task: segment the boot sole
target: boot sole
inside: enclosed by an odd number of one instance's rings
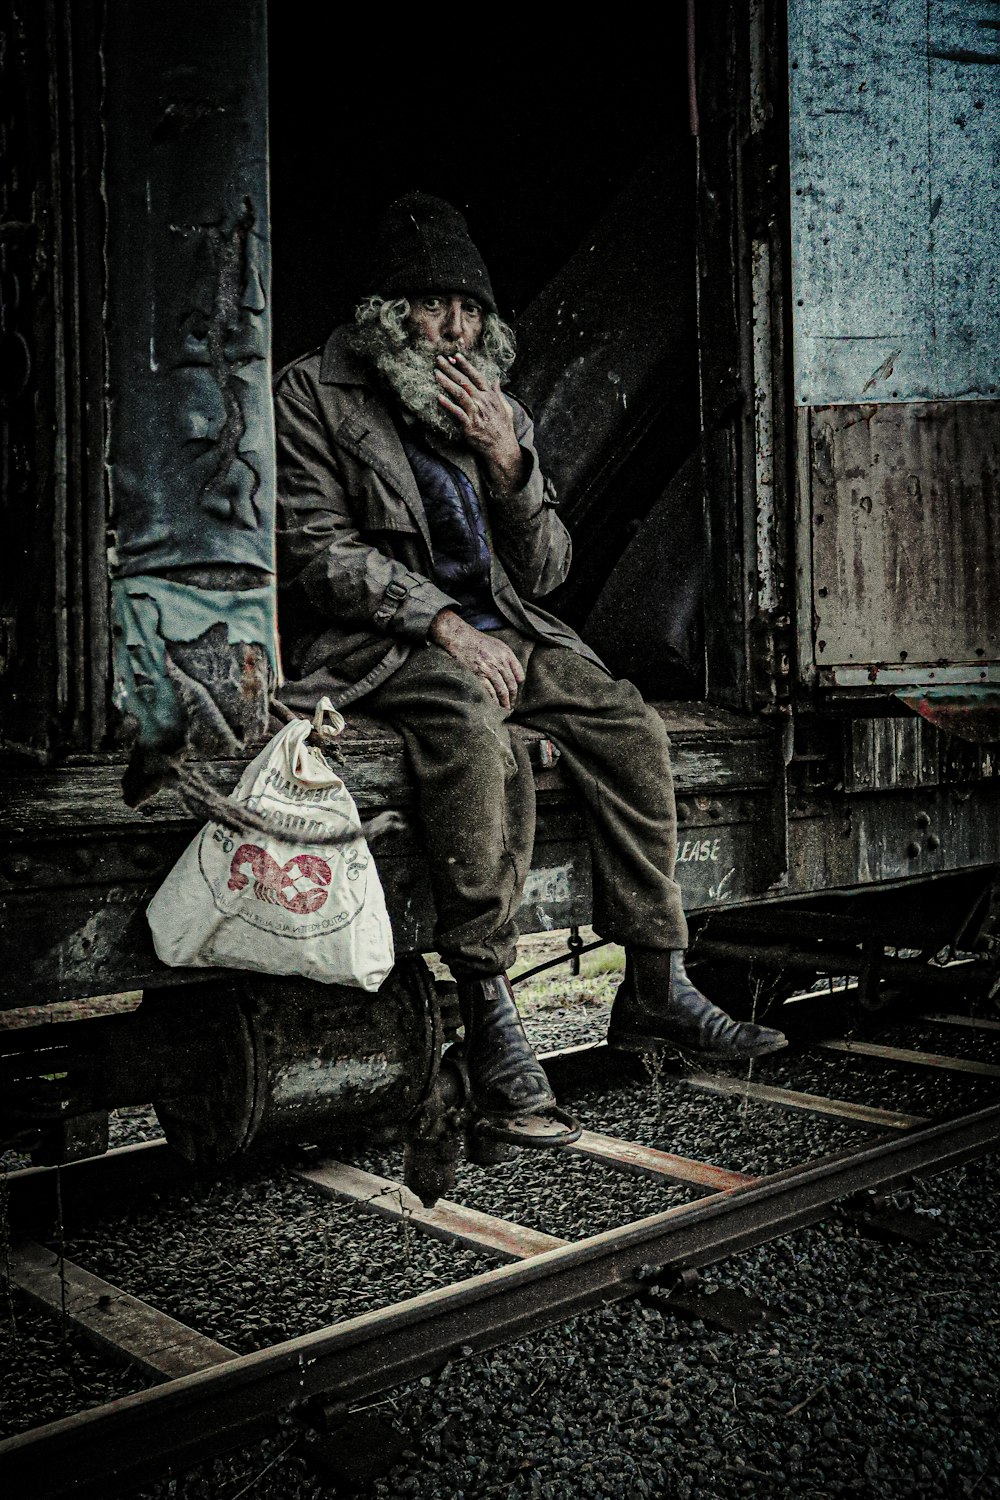
[[[555,1149],[573,1144],[580,1138],[583,1129],[574,1117],[555,1104],[522,1116],[481,1113],[474,1127],[486,1136],[512,1145],[537,1149]]]
[[[608,1036],[607,1045],[614,1050],[643,1054],[653,1054],[669,1051],[701,1063],[734,1063],[752,1060],[776,1053],[788,1047],[788,1038],[735,1052],[711,1052],[699,1051],[654,1034],[630,1034],[626,1036]]]

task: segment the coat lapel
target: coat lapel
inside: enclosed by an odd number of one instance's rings
[[[348,451],[378,474],[401,499],[430,551],[431,543],[426,513],[413,475],[388,408],[378,393],[369,382],[364,368],[355,358],[346,341],[347,329],[335,329],[325,347],[320,372],[320,383],[357,387],[353,408],[336,429],[335,437]]]

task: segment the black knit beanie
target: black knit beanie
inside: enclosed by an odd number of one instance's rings
[[[496,302],[486,267],[478,250],[470,237],[465,219],[457,209],[442,199],[419,192],[410,192],[393,202],[382,216],[369,281],[381,296],[390,297],[431,290],[461,292],[475,298],[491,311],[496,312]]]

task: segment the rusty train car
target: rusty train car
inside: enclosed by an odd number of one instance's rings
[[[994,980],[1000,851],[997,744],[1000,739],[1000,308],[997,263],[997,0],[762,0],[668,7],[656,49],[619,27],[572,37],[539,19],[533,38],[469,35],[424,48],[341,17],[321,35],[261,0],[139,7],[124,0],[2,0],[0,237],[4,544],[0,564],[4,847],[0,867],[3,1007],[39,1007],[38,1024],[3,1032],[0,1135],[51,1162],[95,1152],[107,1142],[107,1107],[153,1098],[170,1139],[191,1156],[215,1161],[280,1134],[403,1132],[418,1182],[462,1086],[440,1061],[450,1013],[420,958],[433,947],[433,912],[418,830],[410,822],[376,846],[400,960],[377,998],[249,975],[168,970],[154,958],[143,910],[195,826],[198,787],[227,792],[268,730],[274,643],[272,369],[324,337],[364,286],[364,246],[377,211],[393,194],[417,184],[463,205],[519,336],[515,388],[534,408],[540,448],[574,538],[575,571],[554,605],[659,707],[674,741],[679,813],[678,870],[695,933],[693,960],[731,1008],[830,973],[851,973],[871,1006],[901,977],[943,983],[934,955],[962,949],[985,996]],[[552,746],[537,746],[538,840],[520,919],[525,932],[583,926],[589,919],[589,855]],[[385,727],[354,717],[344,743],[345,777],[364,813],[413,804],[398,740]],[[80,1020],[61,1002],[138,990],[139,1008]]]

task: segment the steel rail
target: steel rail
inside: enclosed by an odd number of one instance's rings
[[[973,1114],[906,1132],[878,1144],[769,1176],[748,1187],[730,1190],[385,1308],[0,1442],[0,1490],[5,1496],[49,1500],[67,1496],[104,1495],[145,1482],[261,1435],[262,1422],[312,1395],[327,1393],[347,1402],[378,1394],[434,1369],[456,1356],[517,1338],[599,1304],[635,1293],[645,1280],[679,1269],[702,1267],[813,1223],[838,1199],[870,1188],[887,1188],[916,1174],[952,1169],[1000,1144],[1000,1105]]]
[[[102,1155],[85,1158],[59,1167],[42,1166],[17,1169],[2,1178],[8,1194],[8,1217],[12,1233],[37,1233],[55,1223],[60,1204],[66,1225],[76,1225],[123,1200],[134,1200],[139,1195],[196,1180],[199,1172],[161,1139],[115,1148]]]

